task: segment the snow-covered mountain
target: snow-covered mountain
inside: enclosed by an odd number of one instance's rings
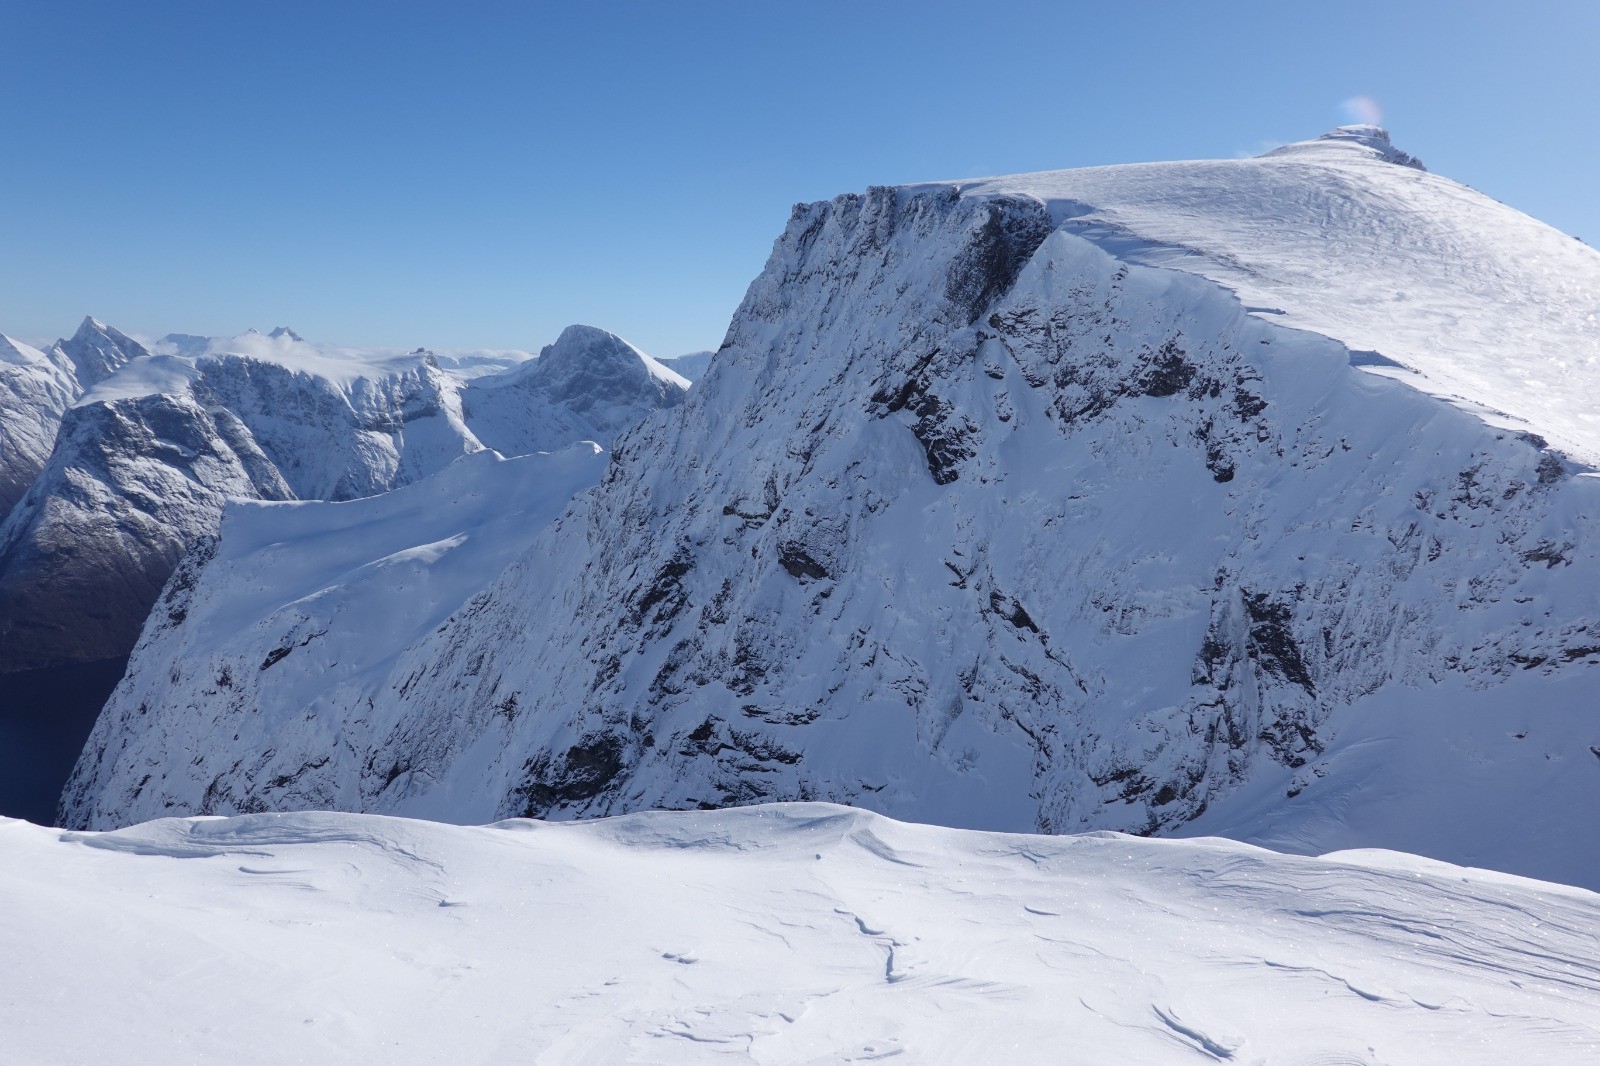
[[[797,208],[704,378],[681,404],[620,437],[604,480],[426,636],[366,647],[359,686],[300,697],[334,660],[315,651],[288,662],[348,595],[334,582],[313,611],[230,615],[228,606],[268,563],[245,549],[196,558],[169,587],[62,800],[67,824],[106,827],[166,814],[332,807],[476,822],[509,815],[567,816],[817,798],[948,825],[1051,832],[1221,833],[1302,852],[1377,845],[1581,884],[1600,885],[1600,840],[1587,827],[1600,796],[1594,667],[1600,664],[1600,480],[1593,476],[1600,255],[1523,215],[1415,165],[1374,128],[1354,128],[1250,160],[1159,164],[894,188]],[[222,677],[252,679],[248,699],[223,694]],[[383,609],[362,584],[357,624]],[[420,538],[407,565],[430,566]]]
[[[0,522],[39,474],[49,456],[63,414],[79,392],[71,367],[51,359],[46,353],[0,333]]]
[[[1593,893],[1372,850],[1300,859],[1228,841],[1143,840],[1109,834],[1071,838],[982,834],[896,822],[861,811],[817,804],[643,815],[571,825],[516,821],[471,828],[372,816],[309,813],[156,822],[108,834],[66,833],[0,820],[0,954],[0,1015],[10,1059],[20,1062],[576,1062],[931,1063],[1584,1063],[1600,1052],[1600,976],[1592,949],[1600,902]]]
[[[620,426],[681,395],[687,385],[665,374],[654,390],[587,392],[613,378],[656,373],[654,362],[632,348],[577,351],[565,388],[549,387],[535,398],[481,376],[484,368],[500,372],[520,361],[510,357],[489,368],[477,357],[462,374],[443,368],[432,353],[347,350],[310,344],[286,327],[226,340],[169,335],[150,352],[117,331],[88,318],[76,336],[43,355],[10,345],[14,363],[26,362],[9,393],[36,411],[5,455],[4,471],[30,486],[0,527],[0,672],[126,656],[151,605],[187,547],[216,530],[225,500],[355,499],[414,482],[486,447],[463,417],[461,395],[469,389],[495,398],[495,445],[520,454],[515,426],[538,448],[564,447],[598,434],[598,420],[582,417],[597,403],[605,410],[604,441]],[[49,439],[54,448],[41,464],[38,443]]]
[[[80,390],[89,389],[115,374],[132,361],[150,354],[141,343],[88,315],[72,338],[59,340],[52,348],[58,362],[71,367]]]
[[[508,456],[554,450],[578,440],[591,440],[609,446],[616,434],[638,422],[641,412],[677,405],[691,382],[611,333],[593,327],[571,325],[535,359],[495,375],[475,379],[461,395],[465,417],[482,443]]]

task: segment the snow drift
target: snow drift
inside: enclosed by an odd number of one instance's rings
[[[856,810],[816,804],[628,817],[574,825],[513,821],[473,829],[382,817],[318,813],[159,821],[109,834],[67,834],[0,819],[0,949],[9,963],[0,982],[0,1026],[15,1061],[226,1062],[340,1061],[841,1062],[901,1057],[912,1062],[1589,1062],[1600,1049],[1600,979],[1592,949],[1600,902],[1592,893],[1373,851],[1297,859],[1222,840],[1152,841],[1107,834],[1079,837],[1008,836],[908,825]]]

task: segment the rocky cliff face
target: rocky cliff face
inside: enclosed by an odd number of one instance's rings
[[[604,480],[427,635],[370,652],[384,677],[359,693],[290,705],[269,724],[214,696],[217,676],[256,670],[299,632],[276,616],[217,640],[213,619],[241,571],[197,560],[165,593],[180,621],[149,627],[62,800],[68,823],[104,827],[162,814],[332,806],[472,821],[507,815],[564,817],[781,799],[840,800],[911,819],[1002,829],[1222,832],[1303,850],[1382,845],[1581,883],[1600,883],[1600,844],[1580,829],[1600,795],[1591,670],[1600,662],[1599,482],[1536,436],[1510,431],[1372,370],[1372,352],[1274,321],[1290,308],[1247,306],[1203,270],[1160,267],[1038,194],[945,186],[871,191],[797,209],[705,377],[682,405],[621,436]],[[1334,176],[1354,189],[1429,176],[1369,153]]]
[[[64,418],[49,464],[0,530],[0,673],[74,661],[89,662],[117,657],[136,640],[143,618],[193,537],[216,524],[225,497],[288,499],[294,495],[240,421],[225,409],[208,410],[189,396],[157,394],[74,406]]]

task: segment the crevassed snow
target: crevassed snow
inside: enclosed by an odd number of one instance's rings
[[[1600,896],[1384,852],[1294,858],[1227,841],[1152,841],[1109,834],[1069,837],[1009,836],[910,825],[830,804],[787,804],[708,813],[652,813],[566,826],[527,821],[464,828],[385,817],[314,813],[158,821],[107,834],[66,833],[0,820],[1,1024],[9,1062],[823,1063],[884,1060],[926,1063],[1576,1063],[1600,1056],[1600,968],[1593,957]]]
[[[1495,423],[1535,431],[1585,464],[1600,461],[1600,252],[1457,181],[1384,160],[1395,151],[1381,129],[1353,126],[1250,159],[1132,164],[949,182],[965,196],[1024,195],[1042,200],[1066,229],[1095,241],[1126,261],[1182,269],[1224,284],[1261,317],[1334,337],[1355,351],[1377,352],[1416,373],[1385,369],[1423,391],[1461,400]]]

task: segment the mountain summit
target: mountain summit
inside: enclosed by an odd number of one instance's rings
[[[1265,153],[1264,158],[1301,154],[1346,146],[1363,149],[1382,161],[1427,171],[1421,160],[1399,149],[1392,144],[1389,131],[1383,127],[1371,124],[1356,124],[1337,127],[1314,140],[1286,145]]]

